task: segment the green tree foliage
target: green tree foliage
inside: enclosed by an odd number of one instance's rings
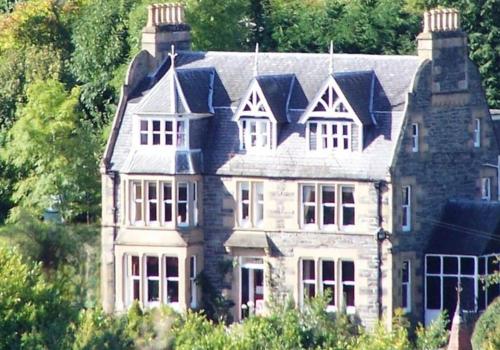
[[[93,133],[90,123],[86,122],[79,111],[79,89],[75,88],[70,92],[66,92],[63,84],[54,80],[33,82],[27,89],[27,103],[18,111],[17,120],[9,132],[7,144],[3,153],[4,158],[19,169],[24,175],[16,185],[13,199],[19,207],[26,208],[41,215],[45,209],[52,206],[58,208],[64,219],[70,220],[84,214],[88,220],[95,215],[99,199],[98,168],[97,160],[99,147],[98,137]]]
[[[19,348],[34,349],[64,349],[68,326],[75,315],[76,311],[71,302],[69,292],[65,281],[57,277],[52,281],[48,281],[42,272],[41,265],[30,261],[23,261],[22,256],[15,250],[0,246],[0,310],[0,349],[15,349]]]
[[[309,0],[305,1],[293,0],[269,0],[268,10],[272,31],[272,36],[277,50],[282,51],[320,52],[328,49],[330,40],[334,43],[335,50],[339,52],[384,53],[406,53],[414,50],[414,39],[419,30],[420,17],[406,11],[405,1],[379,0],[372,1],[362,0],[347,1],[339,0]]]
[[[475,350],[494,350],[500,348],[500,298],[496,298],[488,307],[478,320],[476,323],[472,339],[472,345]]]
[[[74,27],[72,41],[74,45],[71,62],[71,70],[78,83],[82,84],[82,91],[81,100],[87,112],[98,126],[107,123],[113,109],[112,105],[116,103],[117,93],[112,84],[117,69],[129,59],[128,53],[127,30],[126,22],[124,17],[130,9],[127,1],[113,0],[95,0],[90,2],[81,10],[81,14]]]

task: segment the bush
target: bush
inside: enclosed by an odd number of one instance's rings
[[[417,337],[416,342],[416,350],[433,350],[438,349],[444,346],[448,343],[448,335],[447,326],[449,322],[446,310],[441,312],[437,318],[426,328],[421,324],[417,325],[416,334]]]
[[[484,312],[478,320],[475,326],[472,338],[472,345],[475,350],[489,350],[500,349],[500,297],[497,297]]]
[[[67,280],[57,273],[49,282],[42,271],[41,264],[28,260],[24,261],[21,255],[17,250],[12,248],[0,247],[0,308],[0,348],[59,349],[67,348],[68,326],[77,318],[78,310],[72,302],[72,294]]]

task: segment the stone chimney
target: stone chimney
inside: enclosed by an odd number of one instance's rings
[[[173,44],[176,50],[190,50],[191,44],[190,27],[185,23],[184,16],[184,6],[180,4],[155,4],[148,6],[148,18],[146,27],[142,30],[142,49],[147,51],[158,60],[163,59],[169,51]]]
[[[432,60],[432,93],[447,93],[465,91],[468,87],[468,78],[467,67],[468,63],[467,48],[467,38],[465,33],[461,29],[459,12],[454,9],[434,9],[424,13],[424,24],[422,33],[417,37],[418,47],[418,56],[424,59],[428,59]]]

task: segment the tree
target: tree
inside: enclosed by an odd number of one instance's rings
[[[27,103],[18,111],[17,120],[9,132],[7,143],[3,150],[3,157],[21,171],[23,175],[22,179],[16,183],[13,199],[18,207],[25,208],[38,215],[42,214],[44,210],[50,207],[56,207],[65,220],[75,219],[78,215],[85,215],[87,220],[97,214],[100,190],[98,174],[99,136],[95,134],[89,122],[85,121],[79,108],[79,89],[75,88],[70,92],[65,91],[63,84],[54,80],[38,81],[30,85],[27,90]]]
[[[16,250],[0,246],[0,310],[0,348],[5,349],[25,348],[36,349],[64,349],[69,322],[76,318],[76,311],[70,300],[70,294],[64,281],[58,278],[51,282],[44,277],[40,265],[31,261],[23,261],[22,257]]]
[[[114,110],[114,105],[117,101],[117,92],[112,83],[115,77],[115,70],[128,61],[129,48],[127,42],[128,33],[124,17],[129,13],[131,5],[130,1],[110,0],[93,0],[81,9],[81,15],[74,25],[72,40],[74,48],[71,59],[71,70],[80,86],[82,93],[80,97],[83,105],[87,113],[96,127],[100,128],[108,122]],[[121,82],[125,78],[121,77]]]

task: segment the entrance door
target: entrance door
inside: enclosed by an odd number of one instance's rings
[[[252,314],[258,314],[262,313],[264,306],[264,267],[262,258],[257,258],[241,257],[240,272],[241,283],[240,294],[240,304],[239,306],[241,319],[245,318]]]

